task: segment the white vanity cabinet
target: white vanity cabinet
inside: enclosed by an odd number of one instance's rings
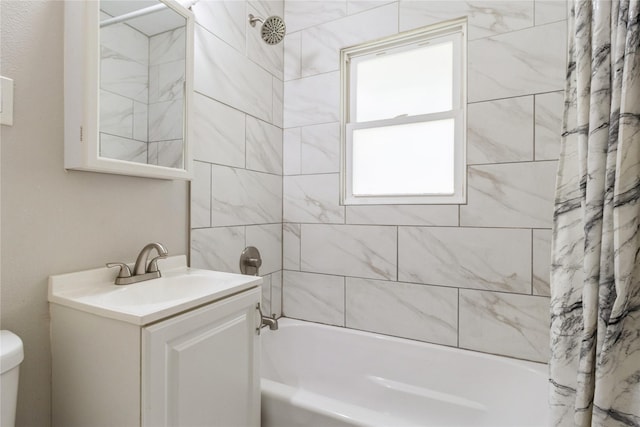
[[[151,280],[145,283],[118,287],[109,284],[74,286],[87,278],[69,277],[87,272],[51,277],[49,285],[53,370],[53,427],[141,426],[148,427],[175,426],[248,427],[260,425],[259,325],[261,320],[257,307],[261,294],[261,278],[200,270],[186,269],[187,273],[164,274],[162,279]],[[192,307],[184,308],[188,297],[178,301],[161,303],[161,293],[173,295],[171,280],[175,280],[177,287],[189,288],[190,280],[203,282],[208,273],[212,276],[215,290],[205,296],[192,297]],[[165,290],[156,291],[155,297],[145,297],[149,304],[137,302],[134,309],[126,309],[126,301],[136,298],[155,287]],[[108,305],[118,301],[118,307]],[[102,270],[100,274],[114,274]]]

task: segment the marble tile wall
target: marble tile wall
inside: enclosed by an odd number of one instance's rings
[[[435,1],[341,1],[285,1],[284,12],[288,30],[283,53],[284,105],[282,158],[283,192],[282,265],[283,315],[292,317],[538,361],[547,361],[550,239],[553,191],[558,153],[565,62],[566,8],[565,0]],[[340,206],[339,201],[339,48],[462,16],[468,16],[468,202],[464,205],[412,206]],[[241,125],[225,130],[225,153],[244,150]],[[200,222],[213,221],[206,214],[197,214]],[[242,238],[221,236],[219,242],[237,240]]]
[[[194,83],[193,144],[195,178],[191,185],[191,266],[239,273],[239,257],[245,246],[256,246],[264,259],[260,272],[264,279],[262,301],[264,314],[282,315],[283,262],[282,244],[283,238],[282,216],[283,196],[283,111],[284,44],[270,46],[261,41],[259,28],[248,25],[248,14],[264,17],[274,15],[284,16],[284,5],[282,1],[211,0],[198,2],[192,9],[196,18]]]

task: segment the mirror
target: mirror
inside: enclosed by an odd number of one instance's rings
[[[172,0],[85,0],[65,3],[65,168],[169,179],[191,179],[188,134],[192,80],[193,42],[193,17],[190,11]]]

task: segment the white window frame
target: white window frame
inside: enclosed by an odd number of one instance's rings
[[[467,18],[462,18],[445,22],[341,50],[341,154],[341,203],[345,205],[389,204],[466,204],[466,109],[467,105],[466,74],[467,54],[466,50],[467,40]],[[448,194],[353,195],[352,172],[353,134],[354,130],[440,120],[454,118],[454,193]],[[356,112],[355,92],[357,87],[355,73],[351,73],[351,65],[388,51],[395,53],[405,51],[432,43],[441,43],[449,40],[453,42],[453,105],[450,111],[411,116],[401,116],[393,118],[363,122],[355,122]]]

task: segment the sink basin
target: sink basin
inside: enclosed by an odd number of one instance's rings
[[[261,277],[197,269],[191,269],[186,266],[186,256],[168,257],[158,263],[162,274],[161,278],[120,286],[114,284],[116,272],[112,269],[104,268],[54,276],[49,277],[49,302],[139,325],[145,325],[164,318],[260,285],[262,281]]]

